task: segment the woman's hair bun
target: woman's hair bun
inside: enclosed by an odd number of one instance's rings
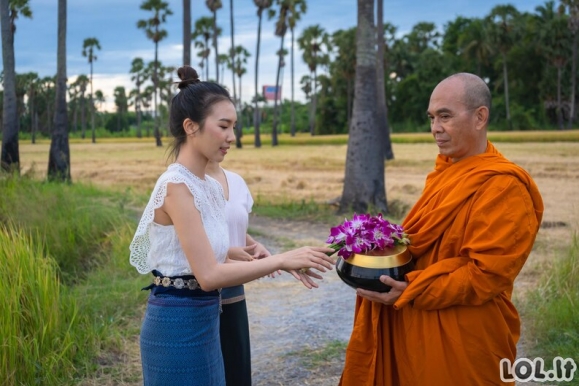
[[[178,85],[178,89],[182,89],[186,87],[190,84],[194,84],[200,82],[199,76],[196,70],[190,66],[184,65],[177,70],[178,75],[181,80]]]

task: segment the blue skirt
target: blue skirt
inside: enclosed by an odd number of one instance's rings
[[[180,297],[169,295],[157,295],[151,294],[149,298],[140,336],[140,344],[144,386],[163,386],[177,384],[181,386],[225,386],[224,367],[220,345],[219,330],[219,297]]]

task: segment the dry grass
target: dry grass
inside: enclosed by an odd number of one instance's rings
[[[306,146],[265,146],[258,149],[248,145],[241,149],[232,149],[222,164],[226,168],[239,173],[245,178],[255,199],[275,202],[285,201],[314,200],[321,203],[342,195],[346,145],[310,145]],[[553,142],[549,143],[500,143],[496,145],[503,154],[529,171],[537,183],[545,201],[544,223],[550,227],[542,229],[537,240],[538,247],[557,245],[568,240],[573,230],[579,229],[579,142]],[[157,148],[150,139],[137,142],[71,143],[72,180],[121,190],[132,188],[139,192],[148,193],[168,163],[166,148]],[[386,174],[387,198],[411,205],[417,200],[423,187],[425,176],[432,168],[437,151],[436,146],[428,143],[400,144],[394,143],[393,147],[396,159],[386,164]],[[41,179],[45,174],[49,147],[48,143],[32,145],[21,143],[20,148],[23,173],[34,167]],[[538,260],[551,259],[556,250],[547,248]]]

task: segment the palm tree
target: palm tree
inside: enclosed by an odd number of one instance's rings
[[[135,104],[136,122],[136,134],[138,138],[142,138],[141,127],[142,114],[141,109],[141,87],[146,79],[146,72],[144,62],[142,58],[137,57],[132,60],[130,73],[132,74],[131,79],[135,83],[136,87],[136,94],[134,97]]]
[[[482,66],[488,64],[489,58],[494,54],[494,49],[490,40],[488,22],[482,19],[475,19],[466,26],[464,33],[459,36],[458,44],[461,49],[462,53],[467,59],[471,59],[475,61],[477,70],[476,71],[477,75],[482,76]]]
[[[13,30],[10,21],[10,13],[9,0],[0,0],[0,19],[1,25],[2,47],[4,75],[3,84],[3,113],[2,118],[3,130],[2,141],[1,164],[2,169],[8,171],[15,171],[19,173],[19,151],[18,142],[19,120],[17,107],[15,63],[14,54],[14,45]]]
[[[388,113],[386,101],[385,82],[384,76],[385,66],[385,51],[386,47],[384,22],[383,13],[383,0],[377,0],[377,43],[378,47],[377,54],[377,63],[376,67],[378,87],[377,94],[377,114],[378,112],[377,123],[381,126],[380,131],[383,137],[384,157],[387,160],[392,160],[394,157],[390,135],[390,128],[388,122]]]
[[[158,43],[167,36],[167,31],[159,28],[161,24],[166,22],[167,16],[172,15],[172,13],[167,2],[160,0],[144,0],[140,7],[143,10],[154,12],[151,18],[143,20],[139,20],[137,23],[137,27],[144,30],[148,38],[153,41],[155,46],[154,63],[154,70],[152,78],[153,85],[154,111],[154,125],[156,144],[161,148],[162,144],[157,116],[157,98],[158,76]]]
[[[268,9],[272,6],[273,0],[254,0],[254,3],[257,7],[258,22],[257,43],[256,53],[255,68],[255,94],[253,99],[254,101],[254,129],[255,141],[254,143],[255,147],[261,147],[259,109],[258,102],[260,98],[258,97],[262,94],[259,91],[258,84],[259,58],[261,38],[261,27],[262,23],[263,11]]]
[[[498,5],[492,9],[489,16],[489,20],[493,22],[492,27],[491,38],[494,44],[498,49],[502,56],[503,68],[503,76],[505,99],[506,116],[509,128],[512,128],[509,104],[509,89],[508,76],[507,55],[513,46],[515,41],[514,20],[519,14],[516,8],[511,5]]]
[[[330,43],[329,36],[319,24],[306,28],[298,39],[298,45],[303,51],[303,58],[313,76],[313,81],[314,85],[312,91],[312,115],[310,118],[310,134],[315,135],[315,126],[317,82],[317,68],[321,65],[327,65],[329,62]]]
[[[123,129],[122,124],[123,119],[128,109],[128,100],[124,86],[117,86],[114,90],[114,101],[117,111],[117,131],[121,131]]]
[[[191,0],[183,0],[183,65],[191,65],[191,33],[192,29],[191,22]]]
[[[86,38],[83,43],[83,47],[82,56],[87,57],[90,67],[90,94],[89,101],[91,112],[92,143],[96,143],[95,130],[95,124],[94,117],[95,113],[94,109],[93,92],[93,62],[98,58],[94,54],[94,50],[96,49],[100,50],[101,48],[99,41],[95,38]],[[84,137],[84,130],[83,132],[83,139]]]
[[[206,4],[208,8],[213,14],[212,22],[213,34],[212,38],[213,42],[213,46],[215,54],[216,81],[219,84],[219,60],[218,47],[217,40],[218,36],[221,32],[218,33],[217,21],[217,10],[222,8],[222,4],[221,0],[206,0]]]
[[[0,4],[0,14],[2,45],[3,67],[4,74],[3,85],[4,93],[3,98],[2,131],[2,147],[0,163],[3,170],[20,172],[18,139],[19,125],[19,120],[16,93],[16,79],[14,49],[14,36],[16,29],[15,20],[19,14],[29,18],[33,17],[27,0],[14,1],[8,0],[2,0]]]
[[[58,24],[57,65],[56,90],[56,98],[54,120],[54,126],[52,134],[49,156],[48,171],[47,175],[49,180],[63,182],[71,182],[70,163],[70,152],[68,136],[68,123],[66,97],[66,93],[67,89],[66,84],[67,77],[66,58],[66,36],[67,14],[67,0],[58,0]]]
[[[374,18],[374,0],[358,0],[358,10],[356,48],[356,71],[355,94],[352,122],[350,127],[345,172],[344,187],[340,203],[340,211],[344,212],[351,209],[359,213],[367,212],[370,206],[383,213],[387,213],[387,207],[384,178],[384,155],[383,148],[380,142],[381,137],[377,123],[377,106],[375,102],[377,93],[376,70],[376,34],[373,22]]]
[[[278,19],[275,24],[275,35],[280,37],[280,48],[277,53],[278,57],[278,63],[276,75],[276,84],[275,82],[276,95],[274,99],[274,115],[272,129],[272,146],[277,146],[278,144],[277,130],[278,116],[278,99],[280,99],[280,76],[282,65],[285,56],[284,41],[288,26],[287,18],[289,3],[287,0],[276,0],[277,5],[279,6],[278,15]],[[275,16],[275,10],[270,10],[269,14],[270,18]]]
[[[247,65],[247,60],[250,55],[249,51],[242,46],[236,46],[234,50],[234,55],[232,56],[236,59],[231,67],[232,73],[238,77],[239,83],[238,90],[239,88],[239,103],[241,103],[242,97],[242,76],[247,72],[246,63]],[[236,147],[241,149],[242,145],[241,141],[242,133],[242,127],[241,120],[239,118],[235,133],[236,135]],[[235,88],[235,81],[234,83],[234,90]]]
[[[102,106],[106,101],[106,99],[102,90],[96,90],[94,94],[95,109],[99,110],[103,107]],[[98,114],[101,116],[101,120],[100,125],[103,126],[104,124],[102,114]]]
[[[540,26],[539,33],[540,45],[544,55],[557,71],[557,101],[555,107],[558,127],[560,130],[564,129],[563,114],[563,106],[561,94],[561,83],[563,70],[569,59],[569,48],[572,44],[572,38],[565,15],[556,13],[554,1],[547,1],[544,6],[540,6],[536,8],[537,12],[536,18],[539,22]]]
[[[78,93],[81,115],[81,138],[85,139],[86,125],[86,108],[85,95],[87,87],[90,81],[86,75],[82,74],[77,77],[71,86],[75,86],[78,87]]]
[[[47,76],[40,79],[39,86],[40,94],[42,97],[43,103],[46,107],[43,121],[43,125],[46,129],[47,132],[52,132],[52,126],[54,117],[54,113],[51,109],[54,105],[55,100],[56,96],[56,76],[53,77]]]
[[[333,33],[332,38],[332,44],[337,50],[337,57],[333,61],[333,65],[342,78],[346,80],[346,92],[347,106],[346,111],[348,128],[351,120],[351,116],[353,93],[353,85],[355,77],[356,61],[355,50],[351,49],[356,45],[356,31],[354,27],[347,30],[339,30]]]
[[[305,0],[285,0],[289,2],[288,15],[288,26],[290,30],[291,40],[291,50],[290,48],[291,56],[290,62],[291,74],[291,125],[290,130],[291,136],[295,136],[296,129],[295,126],[295,117],[294,94],[294,69],[295,71],[294,62],[295,28],[297,23],[301,18],[301,16],[307,12],[307,4]]]
[[[220,67],[221,79],[225,80],[225,67],[230,68],[231,66],[230,60],[230,56],[226,54],[219,54],[219,63]]]
[[[235,64],[235,57],[236,53],[235,50],[236,48],[234,38],[234,15],[233,0],[230,0],[230,38],[231,42],[229,63],[231,66],[233,98],[237,111],[241,105],[241,100],[237,98],[235,76],[235,72],[234,68]],[[238,122],[236,129],[236,134],[241,126]],[[241,145],[241,142],[238,143]]]
[[[195,40],[195,47],[200,49],[200,55],[205,63],[204,66],[206,70],[206,79],[204,80],[209,80],[209,56],[211,52],[209,40],[212,38],[214,32],[213,27],[213,19],[208,17],[201,17],[195,21],[195,28],[191,36],[193,40],[200,38],[203,40]]]
[[[579,0],[561,0],[562,5],[568,8],[569,12],[568,23],[568,27],[572,35],[572,54],[571,59],[572,63],[571,78],[571,92],[570,109],[568,123],[568,129],[571,129],[575,118],[576,83],[577,77],[577,47],[579,35],[577,32],[579,31]]]

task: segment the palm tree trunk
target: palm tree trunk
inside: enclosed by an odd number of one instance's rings
[[[90,67],[90,101],[91,121],[92,143],[96,143],[95,128],[95,108],[94,104],[93,87],[93,65],[91,60]]]
[[[310,117],[310,132],[311,136],[315,136],[315,124],[317,97],[317,71],[314,70],[314,75],[313,80],[314,86],[312,92],[312,105],[311,110],[312,108],[312,113]]]
[[[31,139],[31,143],[34,144],[36,143],[36,134],[38,131],[39,118],[38,113],[39,112],[35,111],[34,116],[34,122],[32,128]]]
[[[291,28],[291,127],[290,131],[293,138],[296,133],[295,121],[295,117],[294,94],[294,40],[295,42],[294,34],[294,30],[295,29]]]
[[[138,84],[137,88],[137,92],[135,104],[136,116],[136,132],[137,138],[142,138],[141,127],[142,114],[141,110],[140,87]],[[139,81],[141,80],[137,79],[137,83],[141,82]]]
[[[242,148],[242,144],[241,139],[243,135],[242,126],[243,126],[242,119],[244,118],[239,118],[238,121],[236,128],[235,127],[236,133],[236,147],[238,148]],[[242,83],[241,79],[242,77],[243,76],[239,75],[239,101],[241,101]],[[241,108],[238,110],[241,111]],[[240,116],[241,114],[237,115]]]
[[[562,68],[559,64],[557,67],[557,106],[556,110],[558,126],[559,130],[563,130],[564,128],[563,117],[562,113],[561,92],[561,86]]]
[[[574,122],[575,116],[575,104],[577,69],[577,43],[579,35],[575,31],[573,34],[572,59],[571,84],[571,94],[570,109],[568,123],[568,129],[571,129]]]
[[[274,101],[274,113],[272,129],[272,146],[277,146],[278,144],[277,128],[278,122],[279,113],[278,102],[280,84],[280,77],[282,61],[283,49],[284,39],[285,33],[281,37],[280,51],[278,57],[278,62],[276,78],[276,89]]]
[[[234,17],[233,0],[230,0],[230,26],[231,50],[230,54],[231,60],[231,65],[232,83],[233,95],[236,108],[237,109],[239,108],[241,101],[237,99],[236,87],[235,74],[235,53],[234,30]]]
[[[80,104],[81,102],[81,136],[83,140],[85,138],[86,124],[86,103],[84,95],[84,91],[81,95]]]
[[[508,75],[507,66],[507,58],[505,53],[502,54],[503,58],[503,75],[504,85],[505,99],[506,117],[509,129],[511,130],[512,126],[510,114],[509,99]]]
[[[349,128],[351,123],[352,109],[352,80],[348,77],[347,84],[347,124]]]
[[[259,7],[258,14],[258,24],[257,45],[256,49],[255,72],[255,90],[254,113],[254,133],[255,137],[254,142],[254,146],[258,148],[261,147],[260,130],[260,119],[258,102],[259,94],[258,86],[259,56],[260,51],[261,29],[262,17],[263,9]]]
[[[74,106],[73,119],[72,132],[76,134],[76,133],[78,126],[78,101],[75,101]]]
[[[374,18],[374,0],[358,0],[358,13],[356,47],[356,75],[354,105],[352,123],[350,127],[345,172],[344,187],[340,203],[340,212],[353,210],[359,213],[365,213],[370,207],[387,214],[387,206],[384,179],[384,156],[383,147],[380,143],[381,137],[377,123],[377,110],[376,97],[377,93],[376,70],[376,33],[373,22]]]
[[[191,34],[192,30],[191,21],[191,0],[183,0],[183,65],[191,65]]]
[[[2,47],[2,51],[4,74],[3,86],[4,90],[3,103],[3,111],[2,122],[3,126],[1,160],[1,165],[2,169],[10,172],[15,170],[18,174],[20,170],[19,163],[19,145],[18,140],[19,124],[19,120],[17,108],[16,83],[15,63],[13,39],[13,33],[10,21],[10,15],[9,0],[1,0],[0,5],[0,12]]]
[[[66,56],[66,35],[67,13],[67,0],[58,0],[58,30],[57,63],[56,98],[54,120],[54,124],[49,155],[48,171],[47,175],[49,180],[63,182],[71,182],[70,163],[70,153],[67,127],[68,123],[66,97],[66,81],[67,77]]]
[[[219,57],[218,53],[217,36],[216,12],[217,11],[213,11],[213,42],[215,58],[216,78],[216,83],[219,83]]]
[[[383,137],[382,143],[384,147],[384,159],[391,160],[394,158],[390,135],[390,130],[388,120],[388,113],[386,100],[384,71],[385,49],[384,27],[383,16],[383,0],[377,0],[377,40],[378,44],[377,57],[377,81],[378,85],[377,96],[377,102],[378,124]]]
[[[162,143],[161,138],[157,113],[157,100],[158,78],[158,44],[159,43],[155,42],[155,51],[154,74],[153,86],[154,102],[154,133],[156,141],[156,146],[162,147]]]

